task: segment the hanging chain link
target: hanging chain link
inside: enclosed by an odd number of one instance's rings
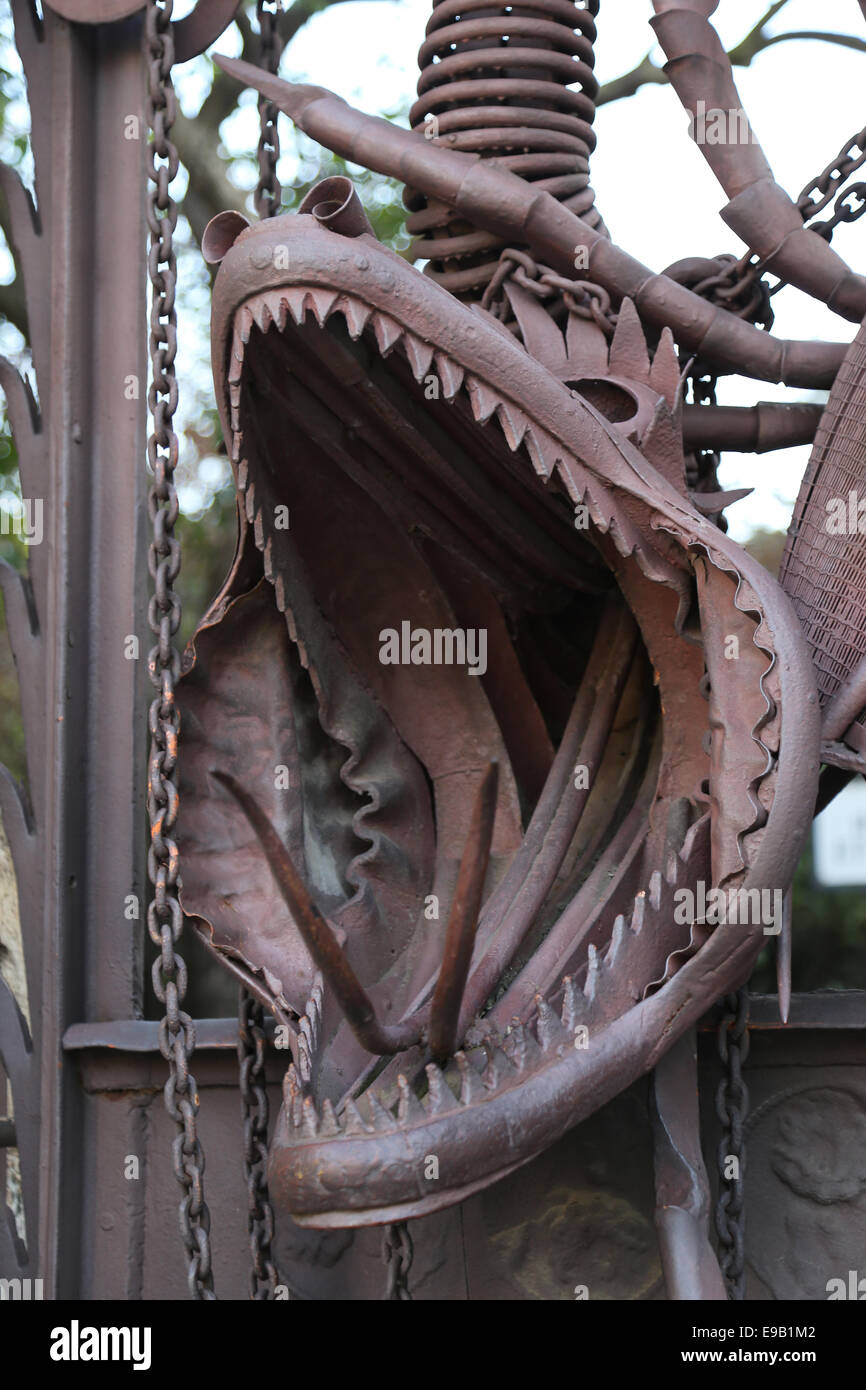
[[[146,14],[146,38],[148,65],[147,117],[152,136],[147,153],[149,183],[146,214],[149,230],[148,272],[152,291],[149,342],[152,374],[147,400],[154,424],[148,442],[148,458],[154,479],[147,502],[152,528],[148,567],[155,587],[147,609],[150,628],[158,640],[148,655],[149,678],[158,692],[149,709],[151,744],[148,775],[148,809],[151,837],[147,868],[154,891],[147,913],[148,932],[159,952],[152,970],[153,989],[166,1011],[159,1027],[159,1047],[170,1068],[164,1103],[178,1130],[172,1146],[173,1169],[183,1192],[179,1213],[181,1234],[189,1261],[188,1280],[191,1295],[198,1300],[214,1299],[210,1241],[210,1217],[203,1190],[205,1158],[197,1132],[198,1092],[189,1064],[196,1043],[192,1017],[180,1008],[188,986],[186,964],[176,948],[183,925],[178,896],[178,850],[175,836],[178,807],[176,768],[179,718],[174,696],[181,662],[174,641],[181,619],[181,604],[173,586],[180,569],[180,544],[173,531],[179,511],[174,479],[178,458],[178,440],[172,424],[178,401],[176,374],[176,259],[173,244],[178,209],[168,189],[180,163],[170,134],[177,106],[171,77],[174,49],[171,24],[172,0],[150,0]]]
[[[618,315],[612,310],[610,296],[603,287],[585,279],[570,279],[537,262],[527,253],[515,248],[507,248],[500,256],[499,264],[482,296],[481,306],[503,321],[509,310],[502,289],[506,281],[511,279],[541,301],[550,301],[555,295],[560,295],[569,313],[585,319],[593,319],[609,339],[613,337]]]
[[[413,1244],[406,1221],[388,1225],[384,1229],[382,1251],[382,1257],[387,1269],[386,1301],[412,1301],[412,1296],[408,1286],[408,1277],[412,1264],[414,1252]]]
[[[278,130],[278,107],[261,94],[258,103],[260,131],[257,153],[259,176],[254,198],[255,212],[262,221],[279,213],[281,205],[281,189],[276,173],[280,150]],[[261,37],[259,59],[261,66],[271,73],[277,73],[283,48],[283,44],[278,31],[278,18],[281,12],[280,0],[257,0],[256,13]]]
[[[274,1216],[269,1197],[267,1180],[269,1108],[265,1080],[265,1055],[264,1008],[242,986],[239,996],[239,1030],[238,1051],[243,1122],[244,1168],[248,1190],[248,1230],[252,1263],[250,1278],[250,1297],[254,1300],[274,1300],[279,1280],[271,1249],[274,1233]]]
[[[269,1109],[264,1072],[265,1032],[265,1007],[242,987],[239,996],[239,1022],[238,1051],[244,1148],[244,1170],[248,1194],[248,1230],[252,1263],[250,1275],[250,1297],[254,1300],[274,1300],[279,1279],[271,1249],[274,1233],[274,1215],[269,1196],[267,1177]],[[276,175],[279,146],[277,127],[277,108],[261,96],[258,105],[260,120],[260,137],[258,147],[258,181],[254,196],[254,205],[258,216],[263,219],[278,215],[281,204],[281,190]],[[269,8],[264,0],[257,0],[257,18],[261,33],[260,65],[274,74],[278,68],[283,47],[276,27],[281,8],[278,0],[274,8]]]
[[[832,214],[828,220],[812,224],[812,229],[829,241],[836,226],[843,222],[854,222],[866,212],[866,184],[860,183],[844,188],[851,176],[866,163],[866,127],[850,139],[824,171],[802,190],[797,203],[807,225],[836,198]],[[859,201],[859,206],[848,206],[848,200],[852,198]]]
[[[748,1090],[742,1075],[749,1051],[749,1020],[750,1004],[748,986],[726,997],[717,1032],[718,1053],[726,1072],[719,1084],[716,1097],[716,1111],[723,1128],[718,1150],[719,1180],[719,1195],[716,1206],[715,1221],[720,1249],[720,1264],[731,1299],[738,1301],[745,1297],[744,1196],[744,1178],[746,1157],[744,1131],[749,1101]],[[733,1173],[726,1176],[733,1159]]]

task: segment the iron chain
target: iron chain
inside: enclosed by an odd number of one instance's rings
[[[866,163],[866,126],[860,132],[852,136],[833,161],[809,184],[801,192],[797,205],[807,225],[836,198],[833,214],[828,221],[815,224],[813,229],[829,241],[836,226],[843,221],[855,221],[866,212],[866,189],[862,183],[854,185],[837,196],[853,174]],[[845,203],[852,195],[860,200],[860,208],[848,208]]]
[[[250,1278],[250,1297],[254,1300],[273,1300],[279,1280],[271,1249],[274,1233],[274,1216],[269,1197],[267,1180],[269,1108],[265,1081],[264,1060],[265,1054],[264,1007],[242,987],[239,996],[239,1033],[238,1050],[243,1121],[244,1167],[248,1190],[248,1230],[252,1263]]]
[[[276,173],[280,150],[278,130],[278,109],[274,103],[260,94],[258,102],[260,133],[257,151],[259,176],[254,198],[255,211],[262,220],[278,214],[281,206],[281,190]],[[259,58],[261,67],[272,73],[277,73],[283,47],[278,30],[278,18],[281,12],[280,0],[257,0],[256,11],[261,37]]]
[[[244,1169],[248,1194],[248,1230],[252,1263],[250,1275],[250,1297],[255,1300],[274,1300],[279,1279],[271,1251],[274,1232],[274,1215],[269,1196],[267,1177],[269,1107],[264,1076],[265,1010],[263,1005],[241,988],[239,998],[239,1027],[238,1050],[243,1127]],[[277,108],[263,97],[259,97],[260,135],[258,149],[258,181],[254,196],[254,204],[258,217],[265,219],[280,213],[281,191],[276,174],[279,146],[277,127]],[[276,29],[280,3],[272,11],[263,0],[257,0],[257,17],[261,34],[260,63],[268,72],[277,72],[283,47]]]
[[[570,314],[595,321],[608,339],[612,338],[618,316],[612,309],[609,293],[602,287],[588,280],[565,278],[549,267],[536,262],[527,252],[514,248],[507,248],[500,256],[499,264],[482,296],[481,306],[500,318],[504,312],[501,290],[505,282],[510,279],[540,300],[549,300],[559,293]]]
[[[382,1256],[387,1269],[386,1301],[412,1301],[412,1296],[408,1286],[408,1277],[411,1267],[414,1253],[413,1244],[407,1223],[400,1222],[388,1225],[384,1228]]]
[[[152,373],[147,402],[153,419],[147,454],[154,479],[147,503],[153,532],[148,561],[154,589],[148,608],[149,625],[157,640],[148,657],[149,676],[158,693],[149,707],[149,726],[151,738],[148,778],[148,809],[151,837],[147,868],[154,891],[147,913],[148,932],[159,952],[152,969],[153,989],[166,1011],[159,1027],[159,1047],[170,1068],[164,1092],[167,1111],[178,1129],[171,1149],[174,1171],[183,1193],[179,1213],[181,1234],[188,1259],[188,1284],[194,1299],[214,1300],[210,1239],[210,1218],[203,1187],[205,1160],[197,1129],[199,1102],[196,1083],[189,1066],[196,1042],[192,1017],[181,1008],[187,985],[186,964],[176,949],[183,923],[178,897],[177,792],[176,771],[179,719],[175,698],[180,662],[174,640],[181,620],[181,605],[173,586],[180,569],[180,545],[173,531],[179,511],[174,479],[178,458],[178,440],[172,424],[178,398],[176,375],[176,262],[173,241],[178,209],[168,189],[178,169],[178,153],[170,137],[176,109],[171,73],[174,53],[171,0],[150,0],[146,13],[147,117],[152,136],[147,153],[149,185],[146,211],[149,230],[148,270],[152,293],[149,342]]]
[[[720,1249],[720,1264],[731,1299],[739,1301],[745,1297],[744,1202],[745,1146],[744,1132],[749,1100],[743,1073],[749,1050],[749,992],[746,986],[736,993],[726,996],[717,1032],[718,1053],[725,1072],[717,1090],[716,1113],[723,1127],[718,1153],[720,1191],[716,1207],[716,1228]],[[732,1175],[725,1176],[731,1160],[735,1160]]]

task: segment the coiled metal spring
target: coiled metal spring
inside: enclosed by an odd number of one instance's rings
[[[593,125],[598,85],[593,72],[597,14],[601,0],[522,0],[519,5],[491,6],[490,0],[437,0],[419,56],[418,98],[410,112],[411,127],[455,149],[497,158],[497,162],[560,199],[572,211],[603,231],[589,180],[589,157],[596,143]],[[415,245],[415,257],[429,260],[428,273],[460,298],[478,300],[494,272],[505,243],[459,219],[451,210],[408,189],[403,196],[409,212],[407,230],[421,238]]]

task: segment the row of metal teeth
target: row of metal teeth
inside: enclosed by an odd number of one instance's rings
[[[582,989],[572,976],[563,980],[563,1004],[560,1016],[540,995],[536,1000],[535,1030],[516,1021],[501,1039],[490,1035],[479,1046],[457,1052],[444,1069],[432,1062],[426,1065],[427,1092],[420,1097],[404,1075],[398,1076],[396,1112],[373,1090],[368,1090],[356,1101],[348,1097],[339,1116],[329,1098],[325,1098],[318,1108],[297,1068],[291,1063],[283,1082],[284,1112],[293,1141],[379,1133],[421,1123],[478,1103],[525,1079],[526,1074],[572,1045],[580,1013]]]
[[[444,1069],[431,1062],[425,1068],[427,1093],[420,1098],[405,1075],[399,1075],[396,1110],[372,1089],[365,1092],[357,1102],[348,1098],[339,1116],[327,1097],[318,1109],[308,1090],[309,1073],[292,1065],[284,1078],[285,1112],[291,1143],[393,1130],[491,1099],[502,1090],[524,1082],[528,1074],[576,1045],[578,1029],[587,1029],[585,1041],[608,1021],[608,1015],[638,1001],[638,994],[617,998],[635,973],[629,958],[644,931],[671,917],[674,891],[690,876],[693,862],[705,854],[709,820],[705,818],[691,827],[681,851],[671,855],[665,873],[653,872],[647,889],[637,892],[630,916],[617,915],[607,948],[602,952],[589,943],[583,985],[571,974],[561,982],[562,1003],[559,1014],[541,994],[535,996],[534,1028],[515,1021],[501,1037],[482,1021],[477,1026],[479,1045],[457,1053]],[[704,934],[691,929],[689,937],[666,959],[661,978],[646,987],[656,991],[701,944]]]
[[[274,326],[281,334],[290,320],[300,327],[309,312],[321,328],[336,313],[343,315],[350,338],[357,340],[369,327],[383,359],[399,346],[419,384],[432,374],[438,379],[442,399],[453,401],[462,386],[468,397],[474,418],[483,425],[496,413],[510,450],[516,451],[523,443],[539,476],[549,478],[563,455],[562,446],[512,403],[504,399],[495,389],[438,349],[420,339],[387,314],[342,291],[299,286],[270,290],[248,299],[235,315],[232,355],[228,376],[234,461],[238,462],[243,448],[240,421],[241,380],[245,349],[254,326],[265,334]]]

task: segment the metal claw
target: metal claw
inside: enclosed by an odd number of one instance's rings
[[[229,774],[211,769],[211,776],[231,794],[244,812],[260,844],[277,886],[314,961],[333,992],[352,1030],[362,1046],[373,1054],[390,1055],[406,1049],[420,1040],[421,1026],[414,1016],[397,1025],[383,1025],[378,1022],[373,1004],[354,972],[332,929],[315,904],[269,818],[250,794]]]
[[[484,775],[477,794],[466,844],[461,862],[446,931],[443,959],[431,1006],[429,1037],[431,1050],[437,1058],[450,1057],[456,1048],[460,1009],[472,955],[490,852],[496,807],[498,784],[498,762],[492,761]]]

